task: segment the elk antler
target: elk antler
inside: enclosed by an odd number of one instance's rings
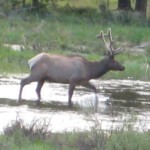
[[[124,46],[118,48],[114,50],[113,45],[117,37],[113,38],[111,32],[111,27],[110,29],[109,27],[108,32],[109,33],[105,34],[104,34],[102,30],[99,35],[97,35],[98,38],[102,38],[102,40],[104,41],[107,51],[108,49],[109,55],[116,55],[120,53],[124,50]],[[108,37],[109,41],[109,44],[107,43],[105,37]]]

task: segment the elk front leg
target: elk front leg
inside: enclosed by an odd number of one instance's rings
[[[22,92],[24,85],[20,84],[20,87],[19,94],[18,102],[19,104],[22,98]]]
[[[87,83],[83,83],[82,86],[83,86],[90,89],[94,91],[95,95],[94,107],[94,111],[97,112],[98,105],[98,101],[97,90],[95,86],[91,83],[89,82],[85,82]]]
[[[80,84],[83,86],[94,91],[95,94],[97,94],[97,89],[96,88],[93,84],[89,82],[84,82],[86,83]]]

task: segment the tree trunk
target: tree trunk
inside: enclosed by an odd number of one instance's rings
[[[32,5],[33,7],[37,7],[39,3],[39,0],[32,0]]]
[[[139,12],[146,17],[147,7],[147,0],[136,0],[135,10]]]
[[[131,4],[131,0],[118,0],[118,9],[123,10],[131,10],[132,9]]]
[[[27,0],[23,0],[22,3],[22,7],[25,7],[26,1]]]

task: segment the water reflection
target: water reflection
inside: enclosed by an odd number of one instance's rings
[[[24,98],[21,105],[16,104],[18,96],[20,79],[24,77],[16,75],[10,76],[1,76],[0,79],[0,118],[1,122],[0,127],[0,131],[2,131],[3,127],[12,120],[16,120],[16,115],[19,114],[26,122],[30,122],[34,118],[42,118],[51,119],[51,130],[56,131],[62,131],[66,130],[69,131],[75,129],[81,130],[90,128],[91,124],[92,126],[91,120],[85,120],[85,113],[93,112],[93,108],[88,106],[94,106],[95,95],[90,91],[82,87],[77,87],[73,96],[73,102],[75,105],[72,109],[68,108],[67,97],[68,89],[68,85],[54,84],[50,84],[46,83],[42,90],[42,102],[40,106],[36,106],[36,99],[37,97],[35,91],[36,83],[25,86],[22,97]],[[97,96],[99,101],[97,113],[95,113],[96,117],[102,122],[102,129],[109,129],[114,121],[116,127],[119,125],[123,117],[133,112],[137,114],[138,121],[144,123],[146,122],[146,128],[149,129],[150,121],[150,82],[137,81],[121,80],[95,80],[97,81],[90,81],[97,86],[98,92]],[[139,126],[137,122],[135,126]]]

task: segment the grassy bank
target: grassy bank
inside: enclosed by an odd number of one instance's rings
[[[94,134],[90,132],[76,133],[67,133],[59,134],[61,133],[53,134],[44,140],[41,140],[37,139],[36,141],[32,141],[27,137],[23,135],[22,134],[22,133],[18,131],[12,136],[4,136],[6,135],[0,136],[0,138],[1,150],[52,150],[101,150],[122,150],[126,149],[131,150],[149,150],[150,142],[149,144],[150,137],[150,133],[137,133],[133,131],[119,132],[111,135],[111,137],[107,137],[104,133],[98,133],[98,135],[92,135]],[[98,138],[100,139],[95,139]]]
[[[126,125],[122,128],[106,132],[101,130],[100,127],[100,123],[96,130],[95,126],[89,131],[78,132],[80,131],[67,132],[61,133],[52,133],[48,131],[47,130],[48,125],[46,124],[38,125],[38,122],[32,122],[29,126],[25,125],[22,121],[17,120],[4,129],[4,134],[0,136],[0,142],[1,150],[27,150],[25,149],[32,150],[127,150],[149,150],[150,144],[149,142],[150,138],[150,132],[146,131],[141,133],[133,130],[131,121],[127,125],[127,123],[125,123]]]
[[[104,54],[105,50],[104,44],[98,39],[96,39],[96,35],[102,30],[107,31],[107,29],[111,27],[114,35],[118,35],[118,41],[121,43],[127,43],[125,49],[126,51],[122,54],[121,54],[116,58],[126,66],[126,71],[122,72],[111,73],[107,74],[104,78],[115,78],[126,79],[130,78],[134,79],[149,80],[150,76],[149,58],[150,54],[149,52],[150,48],[148,48],[141,53],[136,52],[136,50],[133,52],[130,51],[130,46],[139,45],[144,42],[148,42],[150,39],[150,31],[148,26],[140,26],[135,24],[129,25],[118,24],[110,22],[105,23],[104,18],[100,16],[99,12],[92,9],[88,9],[84,12],[76,11],[64,10],[60,9],[62,10],[53,11],[43,18],[43,16],[27,14],[12,16],[5,18],[0,18],[0,58],[1,62],[0,67],[0,73],[20,73],[29,72],[29,68],[26,61],[36,54],[41,52],[58,53],[67,55],[68,54],[80,54],[90,60],[97,60],[102,59]],[[23,45],[23,50],[19,52],[17,51],[12,51],[10,47],[3,46],[5,44],[16,45]]]

